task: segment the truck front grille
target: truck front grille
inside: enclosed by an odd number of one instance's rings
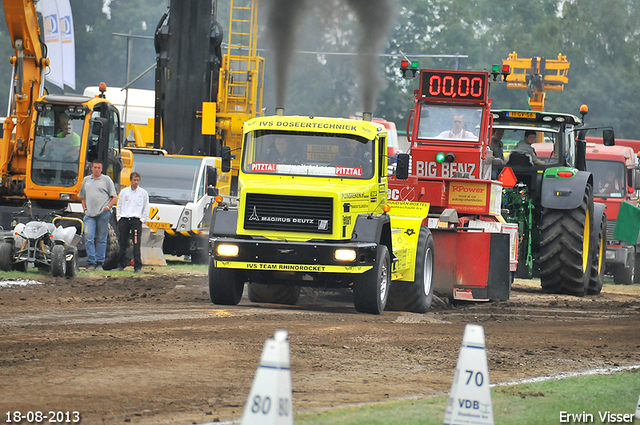
[[[244,229],[251,230],[259,230],[314,233],[330,234],[332,230],[333,198],[280,195],[247,193],[245,204]]]
[[[614,240],[613,237],[614,230],[616,222],[615,220],[608,220],[607,223],[607,236],[608,244],[614,245],[618,245],[621,243],[617,240]]]

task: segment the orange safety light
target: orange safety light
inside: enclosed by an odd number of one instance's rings
[[[558,177],[568,178],[569,177],[573,177],[573,172],[569,171],[559,171],[557,174]]]
[[[503,185],[503,187],[506,187],[511,188],[515,186],[517,182],[517,179],[511,167],[505,167],[500,174],[498,178],[498,182],[499,180]]]
[[[221,195],[217,195],[215,198],[215,202],[219,204],[223,202],[223,197]]]
[[[382,208],[385,213],[388,213],[389,212],[391,208],[390,205],[386,204],[384,204]]]

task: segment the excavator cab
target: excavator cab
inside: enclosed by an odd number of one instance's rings
[[[33,129],[33,152],[28,158],[28,170],[25,188],[25,195],[34,199],[57,201],[68,201],[74,199],[79,191],[83,178],[90,173],[90,163],[97,159],[103,161],[105,173],[118,185],[122,166],[120,146],[122,136],[118,110],[105,99],[82,96],[48,95],[35,102],[35,125]]]

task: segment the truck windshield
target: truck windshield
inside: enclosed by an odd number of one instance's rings
[[[530,153],[529,146],[533,149],[533,153],[536,155],[537,159],[541,160],[549,164],[557,163],[561,145],[558,142],[558,133],[547,131],[536,131],[540,129],[523,129],[505,128],[502,139],[504,156],[507,161],[512,152]],[[525,132],[532,131],[535,133],[535,142],[530,145],[525,141]],[[568,156],[572,155],[572,150],[568,148],[567,153]],[[496,128],[494,123],[494,129]]]
[[[435,139],[439,140],[446,139],[478,141],[480,127],[482,120],[482,108],[478,107],[455,107],[438,105],[422,104],[420,110],[417,139]]]
[[[325,133],[278,133],[262,131],[256,131],[246,134],[242,168],[245,173],[268,173],[275,174],[368,179],[373,176],[374,168],[374,145],[373,141],[354,135]]]
[[[592,173],[594,184],[594,196],[599,197],[616,197],[620,198],[624,197],[626,188],[625,181],[625,167],[624,163],[616,161],[594,160],[586,160],[587,170]]]
[[[32,164],[32,181],[39,185],[69,187],[75,185],[78,180],[81,148],[81,137],[83,130],[85,113],[70,112],[65,108],[54,107],[50,110],[45,110],[39,113],[36,122],[34,133],[34,146]]]
[[[202,160],[196,157],[192,158],[138,154],[134,154],[134,163],[133,170],[141,174],[141,185],[149,194],[150,202],[170,204],[184,204],[195,201],[195,193],[198,186],[198,177]]]

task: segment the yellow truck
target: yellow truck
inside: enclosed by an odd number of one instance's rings
[[[212,303],[226,305],[239,304],[246,282],[250,301],[290,304],[297,303],[300,286],[324,288],[352,288],[356,310],[379,315],[385,308],[425,313],[430,307],[433,296],[434,246],[432,234],[425,224],[430,204],[415,202],[387,202],[387,134],[384,126],[367,120],[276,115],[251,119],[245,123],[243,144],[238,177],[239,198],[236,203],[218,197],[218,204],[213,213],[209,237],[209,289]],[[408,178],[408,155],[399,155],[396,170],[397,179]],[[231,155],[229,148],[222,148],[222,173],[230,167]]]

